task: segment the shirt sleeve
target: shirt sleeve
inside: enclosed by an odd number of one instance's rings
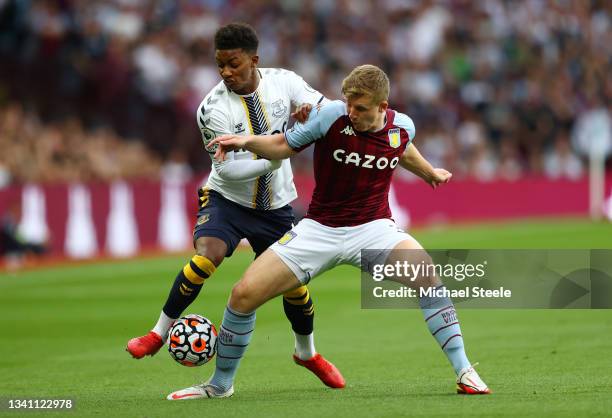
[[[203,144],[211,159],[214,168],[220,178],[230,181],[251,180],[277,169],[280,167],[280,161],[270,161],[265,159],[249,160],[235,160],[233,151],[226,153],[226,160],[220,162],[214,159],[214,155],[217,149],[216,145],[211,148],[207,146],[212,140],[218,136],[232,133],[231,129],[230,118],[221,111],[218,107],[213,106],[207,106],[204,101],[197,112],[197,121],[202,137]]]
[[[416,134],[416,131],[414,123],[412,119],[406,115],[400,112],[396,112],[394,120],[394,124],[399,127],[403,129],[408,133],[409,141],[406,146],[406,147],[412,143]]]
[[[228,160],[221,162],[215,162],[215,168],[218,174],[222,179],[230,181],[251,180],[280,168],[282,160],[274,160],[258,159],[256,160]]]
[[[216,146],[209,148],[208,145],[212,140],[221,135],[232,134],[231,127],[231,118],[223,113],[219,108],[213,105],[206,105],[205,100],[200,106],[197,112],[197,121],[202,137],[203,144],[205,149],[212,157],[216,150]]]
[[[289,146],[296,151],[300,151],[317,140],[325,136],[332,124],[341,117],[346,114],[346,105],[341,101],[331,101],[326,104],[321,106],[315,106],[312,110],[307,121],[304,124],[296,123],[292,128],[285,132],[285,138]]]
[[[302,104],[307,103],[314,105],[328,101],[320,92],[310,86],[302,77],[291,71],[287,71],[289,94],[291,102],[293,106],[298,106]]]

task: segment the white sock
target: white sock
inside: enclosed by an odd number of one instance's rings
[[[168,332],[171,326],[177,318],[171,318],[162,311],[158,320],[155,326],[152,331],[161,336],[163,341],[166,342]]]
[[[314,338],[313,333],[306,335],[302,335],[294,332],[295,338],[295,355],[302,360],[306,360],[310,359],[316,355],[316,352],[314,344]]]

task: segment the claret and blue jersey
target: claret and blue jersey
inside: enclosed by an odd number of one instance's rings
[[[315,142],[313,165],[316,185],[306,217],[328,226],[335,227],[359,225],[377,219],[392,218],[388,202],[388,195],[393,171],[398,164],[402,155],[415,136],[414,122],[406,115],[390,109],[386,110],[386,123],[379,132],[360,132],[355,130],[347,113],[347,105],[341,101],[332,101],[319,108],[313,109],[306,124],[297,124],[285,133],[287,143],[293,150],[300,151]]]

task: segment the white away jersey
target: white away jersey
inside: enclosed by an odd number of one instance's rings
[[[288,70],[273,68],[259,69],[261,79],[257,90],[251,94],[242,96],[229,90],[221,80],[204,99],[197,110],[197,120],[205,147],[215,137],[225,134],[274,134],[286,131],[292,106],[310,102],[313,106],[324,99],[322,94],[310,87],[300,76]],[[223,169],[229,164],[235,164],[241,160],[253,160],[261,157],[245,150],[228,152],[226,161],[218,162],[214,160],[206,186],[218,192],[227,199],[247,207],[266,210],[283,207],[297,197],[290,163],[288,159],[283,160],[280,169],[242,180],[231,180],[223,177]],[[213,158],[215,150],[207,150]]]

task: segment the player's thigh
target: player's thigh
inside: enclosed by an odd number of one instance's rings
[[[284,262],[273,251],[267,250],[248,267],[240,281],[233,288],[229,303],[231,308],[243,313],[252,312],[267,301],[287,291],[295,288],[301,285],[300,281]]]
[[[249,221],[245,223],[244,232],[245,236],[251,245],[257,257],[278,240],[288,231],[292,228],[295,218],[293,210],[289,204],[281,208],[266,211],[247,209]]]
[[[417,289],[423,287],[439,286],[443,283],[440,280],[435,274],[432,258],[424,248],[415,239],[404,240],[396,244],[388,254],[385,263],[392,265],[404,265],[407,263],[420,268],[409,271],[419,271],[415,274],[406,275],[405,272],[396,276],[391,275],[386,278]]]
[[[233,220],[241,216],[240,210],[235,203],[229,201],[216,192],[211,190],[206,190],[200,189],[199,194],[199,200],[200,204],[197,216],[197,220],[193,232],[194,247],[200,255],[208,256],[209,254],[217,259],[220,257],[230,257],[242,238],[239,230],[235,226]],[[220,244],[225,243],[225,248]],[[204,254],[200,254],[200,251],[205,252]]]
[[[338,228],[328,227],[310,219],[303,219],[269,248],[289,267],[302,285],[308,283],[312,278],[333,267],[339,263],[340,255],[344,237],[344,232]]]
[[[360,225],[355,227],[347,228],[347,239],[342,256],[344,262],[355,266],[360,267],[362,260],[362,251],[367,249],[367,254],[371,259],[367,261],[371,263],[375,259],[379,262],[384,262],[390,251],[403,241],[411,242],[416,247],[421,245],[411,236],[398,227],[392,219],[380,219]]]
[[[436,276],[430,273],[435,270],[426,267],[432,264],[431,257],[416,239],[396,226],[391,219],[382,219],[362,225],[351,230],[350,248],[350,253],[346,255],[351,257],[351,263],[358,267],[371,271],[375,265],[383,265],[402,266],[402,269],[395,270],[397,274],[388,274],[385,279],[396,281],[414,288],[436,286],[440,284]],[[407,268],[408,264],[416,266],[420,266],[417,275],[412,275],[415,270]],[[365,255],[366,259],[362,259]]]
[[[395,266],[398,262],[402,265],[406,262],[417,265],[431,263],[430,257],[417,240],[397,226],[392,219],[380,219],[350,229],[347,239],[346,252],[342,255],[351,264],[365,271],[371,271],[377,265],[391,264]],[[430,283],[423,277],[419,277],[417,281],[402,275],[393,275],[386,278],[415,287]]]

